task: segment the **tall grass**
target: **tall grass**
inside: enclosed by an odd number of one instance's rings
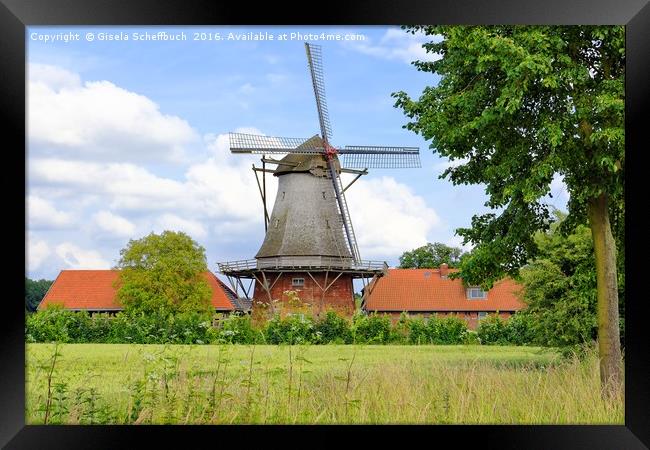
[[[623,392],[603,401],[599,389],[599,371],[597,353],[592,349],[583,357],[560,358],[556,353],[537,348],[456,346],[236,346],[175,346],[70,344],[66,345],[30,344],[28,348],[27,424],[45,423],[44,404],[50,399],[48,423],[189,424],[275,423],[282,424],[324,423],[551,424],[585,423],[623,424]],[[54,352],[59,352],[55,367],[52,362]]]

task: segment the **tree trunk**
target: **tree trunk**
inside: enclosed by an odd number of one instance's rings
[[[622,368],[619,327],[618,298],[616,255],[616,245],[612,234],[609,220],[608,203],[606,195],[602,194],[597,197],[590,199],[588,203],[588,213],[595,253],[597,282],[597,312],[601,386],[605,396],[615,393],[621,385],[622,379]]]

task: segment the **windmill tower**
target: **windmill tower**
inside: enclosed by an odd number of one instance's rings
[[[387,263],[378,261],[365,261],[361,259],[344,192],[361,176],[367,174],[367,168],[403,168],[420,167],[419,147],[357,146],[333,147],[330,143],[332,133],[325,97],[321,47],[305,43],[308,63],[316,101],[321,134],[308,138],[291,138],[235,133],[229,133],[231,153],[261,154],[262,168],[253,167],[264,206],[265,238],[254,259],[219,263],[219,272],[227,276],[234,290],[253,302],[253,306],[287,300],[286,291],[295,291],[303,302],[310,304],[317,313],[330,308],[351,313],[354,309],[353,279],[361,279],[365,285],[386,273]],[[266,200],[266,173],[278,177],[278,192],[269,218]],[[345,188],[340,177],[341,172],[357,175]],[[283,155],[281,160],[266,156]]]

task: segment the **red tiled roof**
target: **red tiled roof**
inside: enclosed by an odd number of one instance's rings
[[[119,272],[115,270],[62,270],[37,308],[42,310],[51,304],[62,304],[65,309],[86,310],[119,310],[123,309],[117,302],[114,284],[118,279]],[[231,311],[235,309],[229,298],[232,293],[212,272],[208,271],[202,274],[212,289],[211,303],[215,309]]]
[[[388,274],[378,279],[375,286],[371,287],[371,292],[366,301],[365,309],[369,311],[516,311],[526,306],[517,296],[517,292],[521,289],[521,285],[511,279],[506,278],[494,284],[493,288],[488,291],[486,299],[468,299],[466,289],[461,279],[455,279],[441,278],[439,269],[389,269]],[[449,272],[458,271],[449,268]]]

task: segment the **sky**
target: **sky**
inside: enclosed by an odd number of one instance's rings
[[[208,268],[217,273],[217,262],[253,258],[264,238],[263,208],[251,165],[260,165],[260,155],[230,154],[227,133],[233,131],[308,138],[319,132],[317,112],[303,42],[322,45],[325,85],[334,146],[357,145],[419,146],[422,169],[371,169],[345,193],[362,258],[397,265],[401,253],[434,241],[461,247],[456,228],[470,226],[472,215],[486,212],[484,186],[455,185],[438,177],[452,162],[438,156],[421,136],[402,128],[408,121],[401,110],[395,107],[391,92],[404,91],[416,99],[426,86],[434,86],[440,81],[436,74],[418,72],[411,61],[437,59],[421,47],[431,36],[409,34],[397,27],[171,27],[27,27],[27,112],[26,277],[53,280],[62,269],[109,269],[118,262],[120,250],[132,240],[165,230],[184,231],[206,249]],[[550,203],[565,211],[569,195],[559,177],[552,183]],[[273,204],[277,181],[267,176],[268,206]],[[353,176],[344,174],[344,183]]]

